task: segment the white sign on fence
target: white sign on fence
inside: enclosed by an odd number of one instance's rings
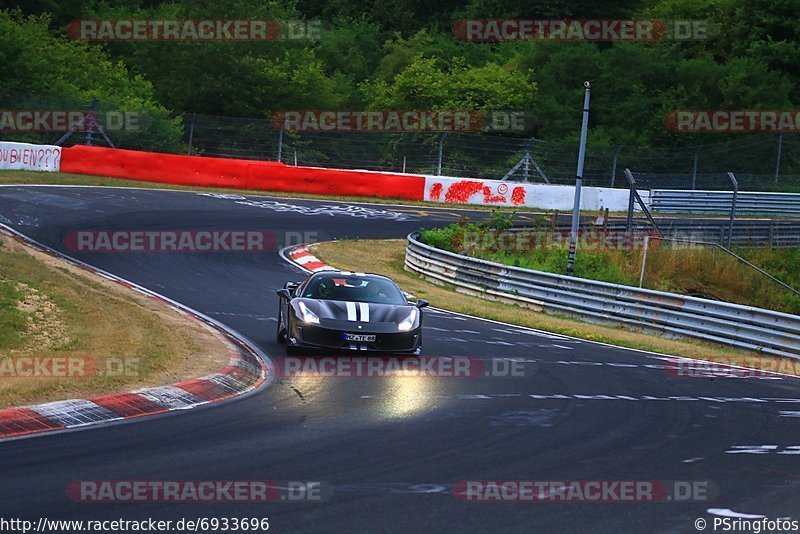
[[[19,170],[53,172],[59,172],[61,159],[61,147],[48,145],[38,145],[32,144],[0,141],[0,170]]]
[[[555,185],[446,177],[427,175],[424,196],[425,201],[462,204],[475,204],[513,207],[517,206],[542,209],[567,211],[572,209],[574,201],[574,185]],[[583,187],[581,208],[587,210],[601,210],[607,208],[613,211],[627,211],[629,190],[592,187]],[[638,191],[645,201],[649,201],[649,191]]]

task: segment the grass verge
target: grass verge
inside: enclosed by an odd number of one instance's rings
[[[795,361],[790,359],[760,355],[695,340],[672,339],[618,328],[592,324],[574,319],[550,315],[513,305],[496,302],[458,293],[451,287],[435,285],[404,269],[405,240],[347,240],[319,244],[313,248],[314,255],[329,264],[346,270],[377,273],[391,277],[407,292],[430,301],[433,306],[457,312],[588,340],[602,342],[624,347],[690,358],[707,360],[765,370],[775,370],[800,376],[799,367]]]
[[[201,324],[144,296],[43,253],[34,250],[9,237],[0,235],[0,407],[83,397],[169,383],[210,373],[225,366],[229,358],[228,347]],[[45,365],[35,368],[36,358]],[[72,366],[72,371],[58,367],[64,365]],[[45,376],[46,372],[60,376]]]

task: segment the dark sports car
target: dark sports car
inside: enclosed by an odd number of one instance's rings
[[[324,271],[313,274],[301,283],[288,283],[277,292],[279,296],[279,310],[277,332],[277,341],[287,344],[287,353],[297,353],[300,348],[318,348],[348,351],[369,351],[387,353],[420,354],[422,323],[422,310],[428,303],[421,299],[411,304],[394,282],[385,276],[341,271]]]

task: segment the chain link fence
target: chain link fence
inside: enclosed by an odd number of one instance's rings
[[[65,138],[66,131],[20,131],[0,122],[2,140],[54,144],[108,144],[102,133],[117,147],[220,157],[278,161],[293,165],[429,174],[561,184],[574,184],[578,142],[555,142],[509,135],[469,133],[303,132],[277,131],[268,118],[239,118],[193,114],[173,115],[165,110],[84,100],[43,97],[0,89],[0,112],[19,110],[93,110],[98,129],[78,129]],[[744,191],[800,191],[800,133],[762,133],[743,136],[729,142],[687,147],[660,148],[588,144],[584,174],[584,185],[607,187],[627,187],[622,171],[627,167],[638,171],[642,188],[665,189],[730,189],[723,173],[734,171]]]

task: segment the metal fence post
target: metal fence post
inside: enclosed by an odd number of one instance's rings
[[[530,171],[530,166],[531,156],[530,151],[526,151],[524,159],[524,164],[523,171],[524,181],[527,182],[529,181]]]
[[[643,257],[642,261],[640,274],[639,287],[641,288],[643,284],[643,279],[645,271],[646,265],[649,246],[649,234],[644,235],[643,253]]]
[[[737,199],[739,185],[737,180],[732,172],[728,172],[727,174],[732,183],[734,188],[731,206],[730,219],[729,227],[728,231],[727,248],[730,249],[731,247],[733,228],[734,223]]]
[[[283,139],[284,131],[282,127],[279,131],[278,140],[277,157],[277,161],[280,162],[282,161],[282,157]]]
[[[90,110],[88,114],[88,121],[89,123],[86,135],[86,144],[91,147],[93,143],[93,135],[96,122],[96,111],[98,107],[99,101],[97,97],[94,97],[90,105]]]
[[[582,113],[582,122],[577,167],[573,210],[572,214],[570,240],[566,272],[568,276],[573,276],[579,229],[582,184],[588,127],[590,96],[590,82],[585,80],[584,85],[585,89]]]
[[[438,148],[438,156],[437,175],[440,176],[442,171],[443,152],[443,148],[445,140],[449,132],[443,132],[440,137]]]
[[[702,145],[699,145],[696,150],[694,154],[693,163],[692,180],[692,184],[691,189],[694,190],[696,189],[696,181],[697,171],[698,167],[699,155]]]
[[[663,233],[658,226],[648,207],[639,194],[637,190],[635,180],[629,168],[625,168],[624,174],[630,185],[631,189],[631,197],[635,199],[651,225],[654,229],[659,237],[663,237]],[[633,209],[631,200],[629,200],[629,212],[628,219],[629,229],[632,222],[632,217]]]
[[[627,216],[626,225],[626,234],[629,235],[631,234],[632,230],[634,211],[634,200],[635,202],[634,192],[635,182],[631,181],[629,184],[629,190],[630,188],[629,196]]]
[[[189,128],[188,141],[188,145],[187,154],[191,154],[192,150],[193,142],[193,137],[195,128],[196,118],[196,113],[193,113]]]
[[[115,148],[114,144],[108,136],[103,128],[97,122],[96,114],[99,104],[99,99],[94,97],[90,105],[90,110],[86,112],[77,124],[73,124],[65,134],[54,143],[56,146],[60,146],[74,133],[81,127],[88,128],[86,139],[88,145],[92,146],[93,134],[96,128],[110,147]]]
[[[781,158],[783,138],[783,132],[779,132],[778,141],[776,163],[774,182],[777,185],[779,177]]]
[[[615,180],[618,156],[623,146],[619,145],[614,153],[612,165],[611,176],[611,183],[609,187],[614,188],[615,184]]]

